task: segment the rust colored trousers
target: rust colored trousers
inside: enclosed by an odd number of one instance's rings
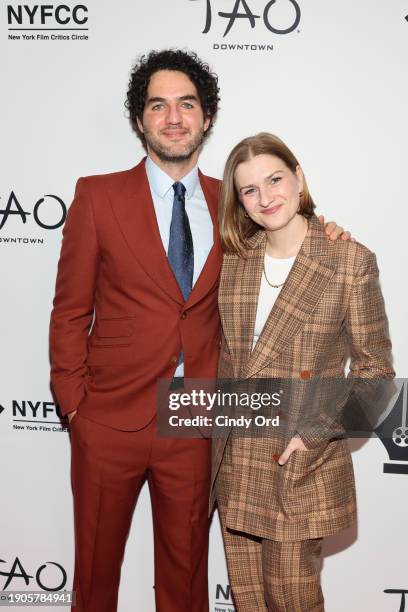
[[[127,538],[136,501],[143,484],[147,479],[151,497],[154,535],[155,587],[156,611],[161,612],[179,612],[185,610],[196,612],[208,612],[208,587],[207,572],[209,521],[207,514],[210,477],[210,441],[205,439],[160,438],[156,436],[156,420],[151,421],[144,429],[137,431],[121,431],[88,420],[78,413],[71,421],[71,441],[72,451],[71,474],[74,499],[75,533],[75,569],[73,589],[76,593],[76,604],[72,612],[116,612],[121,568]]]

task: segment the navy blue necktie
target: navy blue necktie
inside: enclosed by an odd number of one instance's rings
[[[168,252],[168,260],[180,287],[182,293],[185,301],[187,301],[192,289],[194,265],[194,256],[192,236],[188,217],[185,208],[185,196],[186,188],[180,181],[173,184],[174,195]]]

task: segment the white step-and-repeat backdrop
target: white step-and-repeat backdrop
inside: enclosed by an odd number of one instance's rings
[[[135,166],[143,152],[127,120],[123,105],[131,66],[139,54],[155,48],[184,47],[195,50],[218,72],[222,98],[220,114],[213,133],[203,151],[200,165],[205,172],[220,178],[227,153],[240,138],[262,130],[277,133],[293,148],[303,165],[319,212],[343,225],[377,254],[392,336],[397,376],[407,376],[407,202],[408,82],[407,77],[408,29],[408,0],[120,0],[85,0],[83,5],[70,0],[60,4],[51,0],[44,4],[0,3],[0,39],[2,63],[1,164],[0,187],[0,340],[1,344],[0,431],[1,464],[0,590],[71,588],[73,555],[72,503],[69,476],[69,436],[61,424],[49,390],[48,327],[63,224],[77,177]],[[328,612],[397,612],[403,610],[404,590],[408,591],[407,548],[408,452],[399,456],[399,468],[379,439],[352,443],[358,491],[359,528],[325,543],[323,582]],[[144,488],[136,510],[123,568],[119,612],[153,611],[153,556],[149,494]],[[211,530],[210,589],[211,611],[233,611],[217,517]]]

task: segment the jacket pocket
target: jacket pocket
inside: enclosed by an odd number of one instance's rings
[[[347,445],[343,440],[328,442],[326,447],[305,451],[295,451],[291,456],[287,464],[286,472],[282,472],[284,477],[282,502],[286,515],[290,518],[302,517],[316,521],[328,513],[337,510],[341,513],[341,508],[346,506],[354,496],[353,471],[350,454]]]
[[[134,331],[131,319],[115,319],[99,319],[92,330],[90,338],[90,345],[93,347],[105,347],[130,346]]]

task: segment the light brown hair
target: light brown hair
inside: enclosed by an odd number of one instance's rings
[[[299,164],[295,156],[283,141],[273,134],[264,132],[244,139],[233,148],[226,162],[220,194],[219,215],[219,229],[222,249],[226,252],[235,253],[245,257],[248,239],[256,233],[261,227],[250,218],[245,215],[245,210],[239,199],[234,180],[235,171],[238,165],[262,154],[277,156],[294,174]],[[307,186],[306,180],[304,178],[298,213],[307,218],[312,217],[315,206]]]

